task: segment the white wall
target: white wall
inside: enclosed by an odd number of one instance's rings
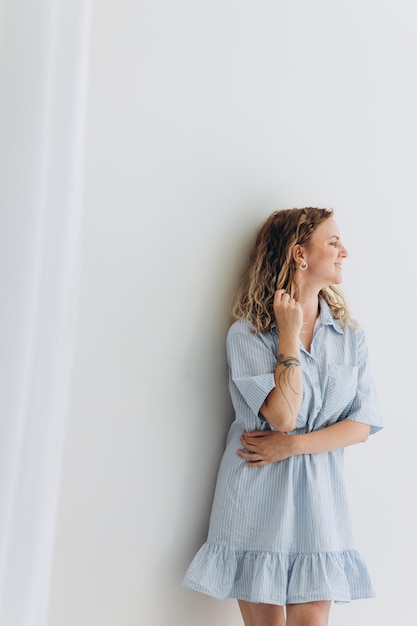
[[[347,476],[358,545],[373,575],[379,598],[333,609],[333,625],[411,624],[415,616],[412,571],[416,554],[415,406],[412,402],[411,354],[416,340],[411,292],[416,284],[415,248],[411,222],[414,214],[417,143],[416,23],[412,2],[274,0],[180,0],[102,1],[95,4],[91,75],[82,292],[79,335],[58,529],[49,626],[236,625],[242,623],[234,601],[219,602],[180,587],[186,566],[205,537],[218,462],[232,411],[228,397],[224,349],[230,295],[252,231],[273,209],[307,205],[332,206],[351,256],[346,266],[344,287],[352,308],[367,330],[386,428],[365,445],[347,450]]]

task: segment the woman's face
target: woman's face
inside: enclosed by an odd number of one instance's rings
[[[310,281],[317,283],[318,288],[324,288],[334,284],[338,284],[342,282],[342,266],[343,260],[349,255],[346,249],[342,244],[340,238],[339,230],[336,223],[333,218],[328,218],[320,224],[313,233],[307,245],[304,249],[304,256],[308,264],[308,268],[306,272]]]

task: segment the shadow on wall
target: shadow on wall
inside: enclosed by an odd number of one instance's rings
[[[187,430],[187,447],[183,451],[181,485],[177,510],[177,528],[182,530],[177,542],[185,548],[180,554],[175,546],[172,555],[176,562],[174,577],[180,586],[185,572],[195,553],[206,539],[209,519],[219,464],[224,450],[227,433],[234,418],[234,411],[229,394],[225,342],[230,323],[230,303],[254,236],[254,229],[245,228],[238,232],[235,224],[230,223],[222,241],[216,241],[210,256],[212,263],[207,269],[208,277],[199,275],[194,279],[204,283],[204,290],[194,284],[194,293],[200,293],[199,303],[193,303],[197,312],[192,327],[187,333],[187,345],[183,354],[183,361],[179,364],[189,393],[187,400],[187,413],[184,417],[184,426]],[[203,596],[185,590],[189,602],[197,605],[199,614],[204,611],[201,601],[213,603],[210,599],[202,600]]]

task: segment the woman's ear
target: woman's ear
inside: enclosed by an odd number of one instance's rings
[[[299,244],[295,244],[293,248],[292,254],[293,256],[294,261],[299,263],[303,261],[304,259],[304,254],[303,247]]]

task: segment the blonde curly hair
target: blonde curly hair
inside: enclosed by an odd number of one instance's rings
[[[275,290],[284,289],[293,297],[297,298],[297,287],[295,281],[296,265],[292,254],[295,244],[304,246],[308,244],[312,234],[320,223],[333,216],[333,209],[307,207],[280,210],[272,213],[259,229],[249,255],[249,261],[241,276],[241,280],[232,302],[231,312],[232,320],[246,320],[250,322],[255,333],[269,331],[274,320],[273,303]],[[345,324],[354,325],[344,297],[340,291],[333,286],[320,290],[320,296],[327,302],[334,318]]]

